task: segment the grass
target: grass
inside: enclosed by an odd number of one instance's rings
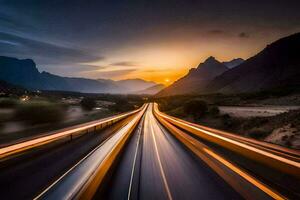
[[[274,92],[270,92],[266,94],[260,93],[240,95],[237,95],[235,98],[234,95],[230,96],[222,95],[220,99],[218,100],[219,95],[207,96],[201,96],[203,97],[195,96],[181,96],[173,100],[173,98],[164,98],[159,100],[158,102],[161,110],[169,115],[206,126],[222,130],[252,138],[260,140],[263,140],[269,135],[276,129],[283,127],[289,124],[294,127],[300,130],[300,110],[294,110],[274,116],[266,117],[256,117],[246,118],[232,117],[227,114],[220,114],[216,104],[218,101],[225,102],[230,102],[225,99],[230,98],[231,103],[234,98],[240,99],[245,98],[249,103],[251,99],[260,100],[265,98],[269,96],[274,96]],[[191,99],[200,99],[203,101],[204,98],[212,100],[207,102],[208,110],[206,114],[200,117],[195,119],[191,114],[186,112],[183,105]],[[281,96],[289,95],[289,92],[284,92],[277,91],[276,95]],[[285,138],[281,138],[288,140],[284,143],[287,147],[291,147],[290,140]]]

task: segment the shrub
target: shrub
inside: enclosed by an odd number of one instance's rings
[[[216,106],[214,106],[209,109],[209,114],[214,115],[212,116],[217,116],[220,112],[219,108]]]
[[[257,139],[262,139],[266,137],[266,136],[270,134],[271,133],[267,131],[262,129],[263,128],[255,128],[257,129],[252,129],[247,135],[252,138]]]
[[[134,109],[134,106],[131,104],[125,99],[121,99],[123,98],[116,100],[114,105],[113,105],[108,108],[112,111],[117,112],[124,112],[129,111]]]
[[[65,115],[63,114],[65,113],[61,105],[45,102],[29,102],[27,103],[21,104],[16,108],[15,117],[16,119],[20,120],[25,121],[31,124],[36,124],[47,123],[58,122],[62,121]]]
[[[94,98],[88,97],[86,97],[82,99],[80,103],[81,107],[85,110],[90,111],[96,106],[96,100]]]
[[[222,118],[224,126],[227,128],[231,127],[233,125],[233,121],[229,114],[225,114],[221,116],[223,117]]]
[[[186,117],[184,111],[182,107],[178,107],[178,108],[168,111],[167,114],[175,117],[182,118]]]
[[[185,103],[183,108],[185,113],[189,115],[193,116],[194,120],[196,120],[200,118],[206,114],[208,110],[208,108],[206,102],[199,100],[192,100]]]
[[[0,108],[13,108],[17,106],[18,105],[18,101],[16,99],[8,98],[0,98]]]

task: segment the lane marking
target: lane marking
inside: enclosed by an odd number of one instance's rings
[[[159,113],[158,113],[161,117],[166,118],[174,122],[174,123],[178,123],[184,126],[186,126],[195,130],[206,134],[211,136],[225,141],[241,147],[249,150],[274,159],[296,167],[299,168],[300,168],[300,163],[287,159],[283,157],[278,156],[274,154],[272,154],[266,151],[259,149],[256,148],[232,139],[224,137],[225,136],[218,135],[212,132],[208,131],[205,130],[198,127],[195,127],[177,120],[171,118],[163,114]]]
[[[129,200],[131,195],[132,186],[134,174],[136,164],[138,149],[140,141],[140,139],[142,131],[143,125],[141,125],[141,129],[139,129],[139,132],[137,142],[135,153],[134,158],[133,165],[131,173],[130,184],[129,186],[127,199]],[[141,122],[144,123],[144,122],[145,121]]]
[[[248,174],[241,170],[237,167],[220,156],[215,153],[209,149],[204,147],[203,150],[208,154],[223,164],[236,173],[263,191],[273,198],[276,199],[284,200],[285,198],[282,196],[273,191],[269,188],[259,181],[248,175]]]
[[[55,185],[61,180],[65,177],[66,177],[68,173],[69,173],[80,164],[92,154],[96,151],[101,147],[114,136],[116,132],[112,134],[93,149],[85,156],[81,159],[73,166],[63,174],[56,180],[50,185],[46,188],[39,194],[35,197],[34,196],[33,200],[37,200],[39,199]],[[126,124],[124,124],[117,130],[119,130],[126,126]]]
[[[127,113],[99,120],[96,120],[96,122],[89,122],[79,125],[75,125],[71,127],[70,128],[70,129],[66,128],[59,130],[53,132],[55,133],[44,136],[38,137],[34,139],[28,140],[18,143],[14,144],[4,147],[0,148],[0,158],[3,158],[10,155],[23,151],[36,147],[52,142],[71,135],[71,134],[87,130],[94,127],[105,124],[106,123],[114,123],[111,121],[116,120],[120,120],[135,113],[140,112],[141,108],[134,111]]]
[[[226,175],[222,169],[217,166],[215,162],[211,162],[214,160],[218,162],[226,167],[230,170],[238,175],[271,197],[275,199],[282,200],[287,198],[258,180],[229,161],[217,154],[200,142],[186,133],[180,131],[164,119],[160,118],[163,125],[167,127],[174,136],[186,146],[209,166],[226,181],[239,192],[243,195],[244,193],[240,189],[238,184],[237,186],[235,182],[236,181],[232,182],[230,177]],[[251,198],[247,193],[245,197],[247,200],[247,196]]]
[[[159,166],[160,170],[163,180],[164,185],[167,192],[168,198],[171,200],[173,199],[168,185],[164,171],[162,165],[161,160],[159,155],[158,150],[157,144],[154,132],[153,127],[154,126],[150,125],[151,133],[154,143],[155,150],[158,161]],[[151,124],[155,123],[152,117],[151,119],[152,123]]]

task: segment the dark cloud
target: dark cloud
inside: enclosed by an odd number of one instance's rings
[[[0,32],[0,43],[3,43],[0,46],[0,54],[3,55],[13,55],[13,54],[17,57],[22,57],[35,58],[44,64],[54,64],[81,63],[101,60],[105,58],[104,57],[91,54],[77,48],[67,47],[31,39],[11,34]]]
[[[241,38],[249,38],[250,36],[251,35],[245,32],[241,32],[241,34],[240,32],[238,36]]]
[[[108,65],[113,66],[125,66],[126,67],[137,66],[137,63],[129,61],[122,61],[118,62],[114,62]]]

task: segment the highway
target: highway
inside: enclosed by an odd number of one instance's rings
[[[99,130],[95,128],[91,131],[73,138],[63,138],[43,144],[38,144],[31,148],[24,143],[21,149],[8,154],[2,149],[4,153],[0,162],[0,189],[1,199],[259,199],[300,199],[299,182],[300,173],[299,156],[297,151],[289,150],[251,140],[186,122],[160,113],[155,104],[150,103],[120,119],[117,116],[107,123],[107,127]],[[87,130],[94,128],[93,124],[89,124]],[[67,134],[63,131],[58,134]]]
[[[220,178],[209,168],[203,163],[198,161],[173,138],[171,136],[166,129],[161,126],[155,118],[152,111],[152,106],[149,106],[147,110],[144,118],[129,145],[127,151],[121,161],[112,180],[111,186],[107,186],[107,191],[103,194],[104,196],[99,195],[99,199],[121,199],[125,197],[137,199],[199,199],[200,196],[204,199],[224,199],[225,196],[228,199],[241,199],[241,196],[236,192],[225,182]],[[118,189],[117,194],[113,188]],[[135,155],[138,150],[138,156]],[[122,188],[121,192],[118,188]]]
[[[19,156],[11,158],[0,163],[0,190],[1,198],[6,199],[31,199],[53,182],[77,162],[94,148],[119,129],[127,122],[131,120],[131,117],[101,132],[101,134],[93,133],[92,132],[86,135],[76,138],[71,141],[65,139],[43,147],[26,152]]]

